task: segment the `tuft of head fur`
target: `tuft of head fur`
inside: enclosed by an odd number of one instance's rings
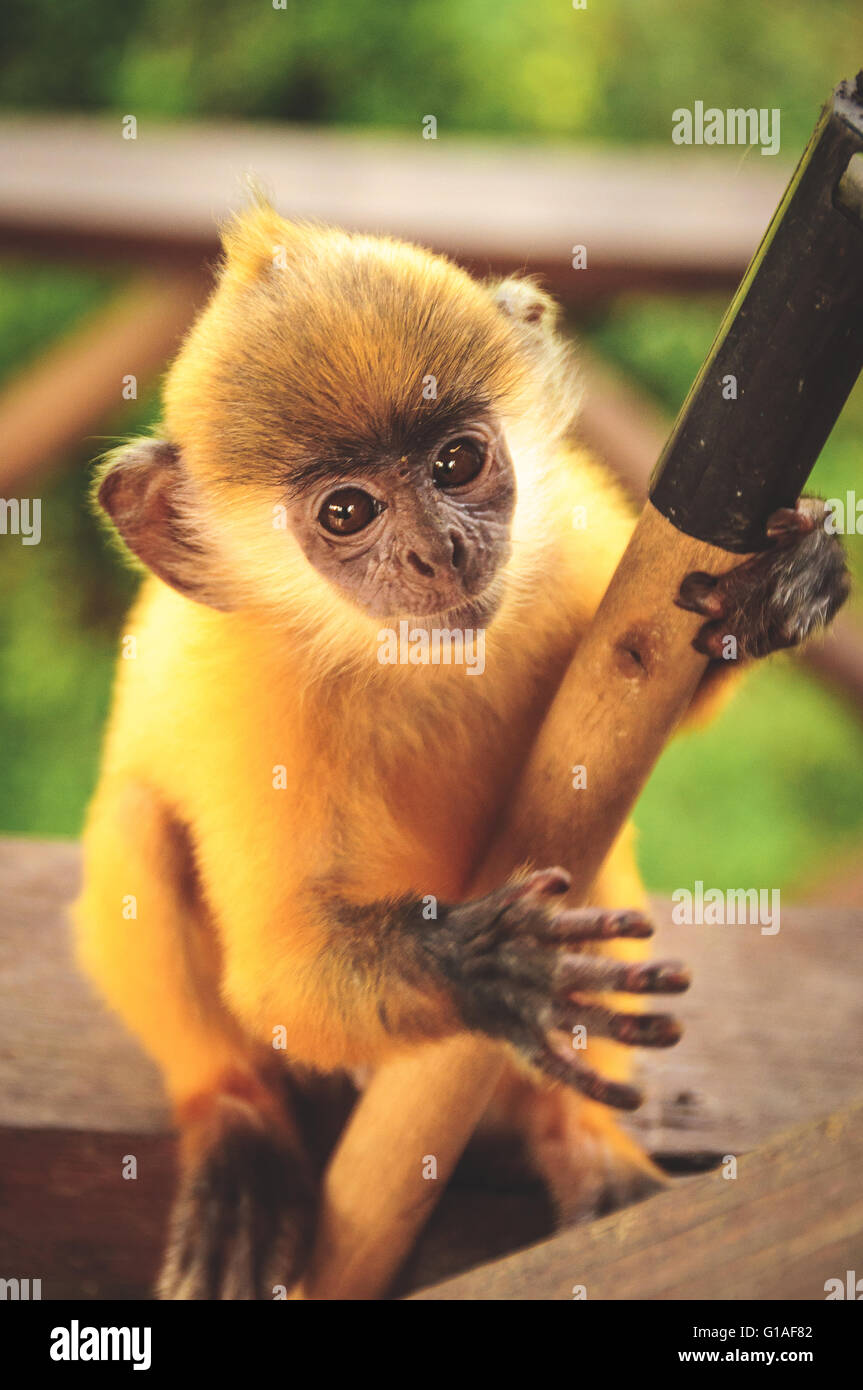
[[[493,286],[480,284],[446,258],[402,242],[284,220],[260,202],[231,221],[223,232],[224,257],[215,294],[187,339],[171,371],[165,394],[166,436],[183,449],[189,467],[213,473],[215,460],[223,480],[296,483],[324,468],[385,453],[397,455],[479,407],[535,421],[540,438],[559,437],[570,423],[575,404],[571,363],[554,331],[555,306],[530,282],[507,281]]]

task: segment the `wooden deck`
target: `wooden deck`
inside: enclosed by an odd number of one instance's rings
[[[672,1190],[593,1224],[576,1227],[532,1248],[412,1295],[420,1300],[571,1300],[577,1295],[592,1300],[824,1300],[826,1281],[860,1269],[863,1256],[863,1191],[859,1177],[863,1154],[863,1105],[854,1106],[823,1121],[781,1136],[738,1162],[736,1178],[722,1172],[676,1184]]]
[[[677,1049],[645,1058],[646,1105],[631,1120],[646,1146],[676,1173],[692,1173],[704,1161],[769,1145],[763,1154],[744,1161],[736,1183],[716,1177],[675,1177],[672,1193],[535,1247],[552,1231],[550,1212],[540,1188],[491,1192],[467,1166],[449,1192],[403,1278],[401,1290],[425,1289],[424,1298],[570,1298],[572,1284],[590,1282],[589,1297],[624,1297],[642,1281],[639,1297],[819,1297],[822,1264],[863,1269],[863,1213],[859,1181],[863,1128],[859,1111],[840,1123],[776,1145],[776,1134],[849,1108],[863,1093],[859,1062],[863,1032],[863,908],[786,908],[777,936],[762,936],[756,927],[682,927],[671,924],[667,903],[657,901],[657,954],[682,956],[694,967],[694,989],[675,1003],[689,1029]],[[73,969],[65,911],[77,887],[80,851],[72,843],[0,840],[0,1264],[43,1276],[43,1297],[145,1297],[158,1256],[174,1173],[167,1114],[157,1072]],[[133,1183],[120,1177],[124,1154],[137,1155],[139,1178]],[[484,1263],[521,1246],[534,1247],[499,1266]]]

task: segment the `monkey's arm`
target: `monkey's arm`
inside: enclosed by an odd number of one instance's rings
[[[154,793],[142,783],[107,780],[99,789],[85,832],[86,883],[74,911],[79,960],[161,1068],[181,1132],[181,1180],[160,1292],[167,1298],[272,1297],[273,1282],[289,1283],[302,1267],[314,1220],[314,1188],[309,1166],[279,1081],[273,1077],[273,1056],[244,1038],[219,999],[219,963],[212,928],[199,895],[188,839]],[[206,1213],[220,1209],[219,1230]],[[258,1239],[246,1239],[252,1225]]]
[[[443,1038],[469,1029],[509,1044],[531,1065],[602,1103],[631,1109],[641,1099],[636,1089],[606,1081],[579,1062],[572,1044],[572,1028],[581,1023],[594,1034],[635,1046],[666,1046],[678,1040],[679,1028],[668,1015],[618,1013],[585,996],[612,991],[639,995],[678,992],[687,987],[687,977],[677,963],[636,965],[580,952],[584,944],[653,934],[642,914],[593,908],[554,911],[554,900],[569,889],[569,875],[553,868],[512,881],[484,897],[461,904],[437,904],[435,918],[426,919],[423,898],[356,904],[336,898],[320,898],[325,933],[311,962],[292,957],[290,933],[286,933],[283,960],[273,980],[274,994],[288,1029],[288,1051],[299,1060],[329,1068],[374,1061],[408,1044]]]

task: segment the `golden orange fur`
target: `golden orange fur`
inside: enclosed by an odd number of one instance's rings
[[[387,1006],[391,1027],[384,1027],[374,1001],[347,991],[324,905],[328,890],[358,904],[410,893],[459,900],[524,758],[538,719],[599,602],[633,527],[630,508],[610,477],[566,440],[573,407],[571,370],[555,344],[540,364],[533,341],[503,319],[485,288],[441,258],[399,243],[289,225],[261,206],[234,223],[225,234],[226,265],[215,294],[186,341],[166,383],[163,433],[183,454],[189,477],[184,504],[229,582],[231,603],[224,612],[196,603],[149,575],[125,628],[136,640],[135,657],[120,662],[101,775],[85,830],[85,880],[75,912],[80,961],[160,1066],[177,1109],[272,1066],[274,1030],[287,1029],[287,1059],[325,1070],[373,1064],[412,1037],[396,1038],[392,1022],[420,1016],[425,1037],[457,1027],[442,1003],[437,1013],[419,1006],[408,985]],[[512,554],[502,575],[503,603],[488,633],[484,675],[470,680],[459,666],[379,665],[376,638],[383,624],[354,608],[329,585],[279,527],[273,435],[265,412],[244,423],[247,392],[305,392],[301,376],[315,356],[323,364],[309,409],[363,417],[372,430],[381,380],[400,383],[411,399],[452,341],[464,343],[459,370],[467,378],[484,374],[497,399],[519,482]],[[619,1173],[650,1175],[654,1170],[599,1106],[514,1072],[491,1107],[492,1123],[520,1125],[571,1215]],[[337,282],[331,297],[303,302],[297,341],[279,330],[278,303],[258,283],[282,246],[302,268],[303,283]],[[392,313],[371,315],[351,290],[373,271],[411,282],[420,308],[401,333]],[[626,831],[599,877],[594,896],[610,907],[639,907],[645,902]],[[443,298],[448,310],[424,360],[410,357],[410,342]],[[590,1058],[618,1077],[628,1069],[624,1048],[593,1043]],[[241,481],[223,462],[239,450],[252,461]],[[620,942],[614,954],[642,956],[643,943]],[[237,362],[225,361],[224,343],[242,342]],[[575,508],[584,508],[584,529],[573,526]]]

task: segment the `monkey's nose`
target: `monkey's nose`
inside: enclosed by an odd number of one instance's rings
[[[439,570],[447,572],[451,570],[459,571],[463,568],[466,557],[466,547],[461,535],[453,530],[443,539],[434,557],[436,563],[432,563],[427,559],[423,558],[412,548],[405,553],[405,560],[419,575],[426,579],[435,579]]]
[[[419,574],[425,578],[434,578],[435,574],[435,570],[433,566],[427,563],[413,550],[409,550],[406,555],[406,560]]]

